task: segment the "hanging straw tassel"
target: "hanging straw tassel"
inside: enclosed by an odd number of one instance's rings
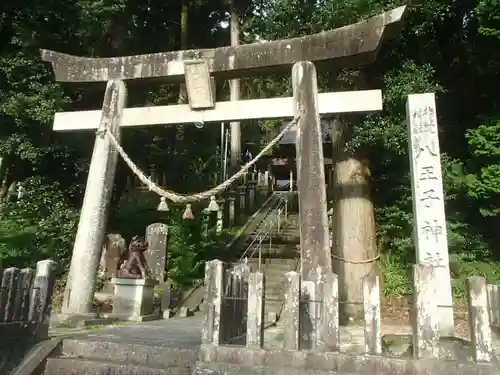
[[[184,212],[182,216],[182,219],[185,220],[194,220],[194,216],[192,211],[191,204],[186,204],[186,207]]]
[[[169,207],[166,201],[165,197],[161,197],[160,203],[157,208],[157,211],[162,211],[167,212],[169,211]]]
[[[211,195],[210,200],[208,207],[208,211],[212,212],[216,212],[219,211],[220,208],[217,202],[216,201],[216,197]]]

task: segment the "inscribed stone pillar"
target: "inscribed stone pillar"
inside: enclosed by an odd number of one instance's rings
[[[294,64],[292,74],[293,93],[296,111],[303,110],[297,125],[296,138],[297,168],[297,181],[299,206],[301,264],[302,276],[303,280],[313,281],[321,286],[326,274],[331,274],[331,252],[329,241],[324,164],[322,137],[322,132],[318,110],[318,98],[316,72],[314,64],[303,60]],[[319,295],[323,294],[318,290]]]
[[[106,135],[98,132],[95,141],[80,218],[72,255],[70,270],[63,303],[62,312],[66,314],[87,314],[91,312],[94,292],[94,286],[103,243],[105,227],[109,203],[112,194],[118,154]],[[121,117],[126,100],[126,88],[123,81],[114,80],[108,82],[103,103],[99,131],[109,129],[119,140],[120,134],[120,125]]]
[[[155,223],[148,226],[146,230],[146,239],[148,243],[148,248],[145,254],[145,258],[148,265],[152,272],[153,278],[160,283],[163,283],[165,279],[165,270],[167,258],[167,249],[168,227],[166,224],[160,223]]]
[[[432,264],[436,269],[436,279],[439,286],[438,293],[438,299],[440,303],[440,318],[439,327],[441,335],[452,336],[454,331],[454,324],[447,238],[440,153],[434,93],[409,95],[407,103],[407,118],[409,126],[409,147],[414,219],[414,240],[416,248],[416,259],[418,264]]]

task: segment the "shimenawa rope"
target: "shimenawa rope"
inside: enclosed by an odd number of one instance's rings
[[[341,261],[345,263],[358,264],[365,264],[372,263],[376,261],[380,258],[380,253],[375,256],[375,257],[364,260],[350,260],[331,254],[331,257],[337,260]]]
[[[175,203],[189,203],[202,201],[214,196],[230,187],[233,183],[244,175],[257,161],[281,139],[295,124],[296,126],[304,110],[300,109],[292,121],[288,123],[282,131],[251,161],[241,168],[241,170],[219,185],[207,191],[188,195],[179,194],[172,191],[163,189],[151,180],[131,159],[124,150],[114,135],[107,128],[97,133],[107,135],[112,144],[129,167],[142,183],[147,186],[149,190]]]

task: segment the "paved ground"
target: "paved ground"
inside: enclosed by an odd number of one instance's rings
[[[191,349],[199,347],[201,343],[201,335],[202,313],[188,318],[173,318],[169,320],[161,320],[136,324],[128,324],[81,330],[64,330],[60,329],[52,331],[52,336],[75,335],[83,339],[132,344],[143,344],[156,346]],[[340,327],[340,338],[341,344],[340,351],[346,353],[364,353],[364,331],[362,326]],[[277,325],[266,329],[264,337],[264,348],[282,348],[283,336],[283,324],[279,321]],[[409,325],[394,325],[382,324],[382,334],[398,334],[403,335],[412,334]],[[496,355],[500,357],[500,338],[495,335],[493,344]],[[461,334],[463,338],[468,339],[467,335]]]
[[[52,336],[71,335],[76,335],[80,338],[90,340],[98,340],[110,342],[117,342],[131,344],[143,344],[155,346],[159,346],[181,348],[195,348],[201,346],[201,332],[202,314],[196,314],[195,316],[187,318],[175,318],[168,320],[161,320],[136,324],[132,324],[118,325],[92,329],[93,330],[51,331]]]

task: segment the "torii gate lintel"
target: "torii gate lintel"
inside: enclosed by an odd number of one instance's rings
[[[56,81],[63,82],[104,82],[115,79],[121,80],[159,78],[169,81],[182,81],[184,77],[184,66],[183,61],[197,59],[208,60],[209,69],[212,76],[223,79],[241,78],[246,76],[259,75],[266,71],[274,71],[282,69],[290,69],[294,63],[300,61],[327,62],[331,68],[353,68],[372,63],[377,56],[381,44],[398,33],[408,8],[403,6],[356,23],[332,30],[305,36],[274,41],[208,49],[188,50],[109,58],[87,58],[41,49],[42,60],[52,63]]]

